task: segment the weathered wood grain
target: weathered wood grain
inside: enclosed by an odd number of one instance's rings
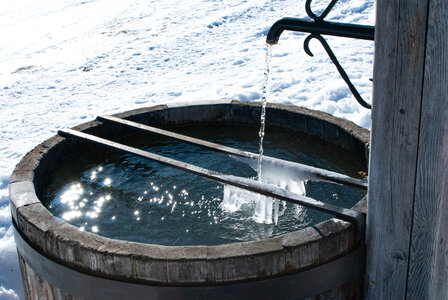
[[[425,72],[424,76],[418,154],[413,223],[411,240],[407,295],[407,299],[448,299],[448,178],[448,58],[448,23],[446,16],[448,9],[448,1],[438,0],[430,0],[429,5],[427,37],[426,41]]]
[[[406,294],[407,271],[414,197],[422,84],[424,65],[427,1],[417,0],[378,0],[376,25],[374,79],[371,143],[367,228],[366,236],[367,246],[367,270],[365,295],[367,299],[404,299]]]

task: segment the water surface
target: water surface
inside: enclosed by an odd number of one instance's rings
[[[57,169],[43,197],[48,208],[52,213],[83,230],[97,233],[109,238],[164,245],[213,245],[268,238],[316,224],[332,216],[292,204],[280,202],[278,225],[258,223],[253,218],[255,203],[245,203],[236,213],[222,209],[223,188],[222,184],[142,158],[96,147],[94,151],[84,152],[61,168]],[[263,144],[266,155],[315,166],[357,177],[360,169],[345,153],[324,145],[318,140],[286,131],[267,127]],[[141,134],[121,139],[119,142],[219,172],[256,179],[258,173],[247,165],[233,159],[228,155],[152,134]],[[233,126],[197,125],[173,129],[174,131],[229,146],[257,153],[259,145],[258,126]],[[355,188],[328,183],[308,181],[306,185],[307,196],[326,202],[350,208],[366,194]]]

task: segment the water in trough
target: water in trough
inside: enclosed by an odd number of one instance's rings
[[[98,147],[79,155],[67,164],[56,170],[44,196],[46,205],[52,213],[84,230],[94,232],[110,238],[165,245],[214,245],[268,238],[310,226],[330,217],[329,215],[280,201],[278,212],[278,224],[274,226],[272,215],[264,215],[263,221],[257,220],[257,200],[250,197],[238,197],[240,192],[207,179],[147,160]],[[322,144],[320,140],[279,129],[267,127],[264,142],[264,153],[270,156],[315,166],[357,177],[359,168],[346,154]],[[175,140],[151,134],[140,134],[120,139],[122,143],[223,173],[257,179],[256,162],[252,166],[226,155]],[[204,124],[172,128],[173,131],[221,144],[253,152],[257,152],[259,145],[258,128],[254,126],[208,126]],[[305,184],[307,196],[326,202],[350,208],[364,196],[363,191],[343,185],[309,181]],[[263,178],[284,187],[298,189],[302,178],[293,178],[286,172],[272,170],[267,166],[263,166]],[[222,201],[225,193],[230,201]]]

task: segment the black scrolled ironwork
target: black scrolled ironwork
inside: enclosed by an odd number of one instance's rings
[[[321,14],[320,16],[315,15],[311,8],[311,4],[313,0],[307,0],[305,6],[305,8],[307,15],[315,21],[317,22],[319,21],[323,21],[323,19],[327,16],[334,6],[338,1],[339,0],[332,0],[325,10]]]
[[[366,102],[361,96],[354,85],[353,85],[344,69],[340,64],[330,47],[326,41],[321,35],[317,34],[311,34],[304,40],[304,49],[307,54],[312,57],[314,56],[309,47],[309,42],[314,38],[320,41],[331,60],[335,65],[340,75],[348,86],[353,95],[360,105],[368,109],[371,109],[371,105]]]
[[[303,19],[291,18],[284,18],[274,23],[269,30],[266,40],[268,44],[277,44],[282,31],[286,30],[311,33],[304,41],[304,48],[306,53],[312,57],[314,56],[310,50],[309,46],[309,42],[314,38],[320,41],[331,60],[335,65],[339,73],[348,86],[351,92],[360,105],[370,110],[372,106],[364,100],[350,80],[346,72],[340,64],[331,48],[322,35],[329,35],[368,40],[374,41],[374,27],[372,26],[330,22],[324,20],[338,1],[339,0],[332,0],[321,14],[317,15],[312,11],[311,6],[313,0],[307,0],[305,4],[305,9],[307,14],[313,21]]]

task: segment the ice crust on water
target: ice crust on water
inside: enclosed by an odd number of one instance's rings
[[[255,204],[253,218],[257,223],[277,224],[279,215],[283,214],[284,210],[280,211],[280,200],[262,195],[229,185],[224,185],[223,201],[221,205],[222,209],[230,212],[234,212],[238,210],[245,204]],[[279,187],[301,196],[306,196],[305,182],[309,179],[303,171],[294,167],[286,162],[284,164],[280,161],[263,159],[261,166],[262,175],[261,182]],[[248,164],[252,169],[257,170],[259,161],[246,158],[231,156],[235,159]],[[303,213],[303,207],[296,205],[295,208],[297,214]],[[286,207],[284,201],[282,201],[282,207]]]

